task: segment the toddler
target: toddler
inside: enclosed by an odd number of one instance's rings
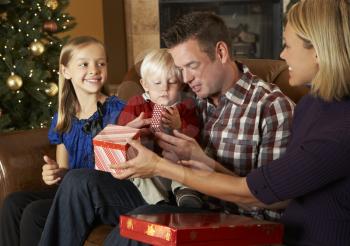
[[[119,117],[118,124],[135,127],[134,123],[136,118],[151,118],[154,109],[162,109],[159,115],[160,121],[159,127],[154,127],[158,124],[152,124],[152,129],[143,130],[142,138],[141,140],[144,145],[160,154],[162,151],[159,146],[155,143],[153,132],[159,130],[171,132],[174,128],[191,137],[198,138],[199,134],[199,123],[193,98],[184,95],[181,73],[175,66],[172,58],[166,49],[159,49],[149,52],[144,58],[141,67],[141,78],[140,82],[145,91],[144,94],[135,96],[130,99]],[[134,184],[138,187],[145,200],[150,204],[155,204],[159,202],[170,202],[172,195],[169,195],[169,191],[173,192],[178,206],[188,207],[201,208],[203,204],[199,193],[184,186],[177,182],[158,177],[142,179],[138,178],[133,179]],[[152,122],[157,122],[153,114]],[[176,156],[172,156],[172,160],[177,161]]]

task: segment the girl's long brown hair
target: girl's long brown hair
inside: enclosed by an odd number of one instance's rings
[[[71,39],[63,48],[60,55],[59,64],[59,87],[58,110],[58,118],[56,128],[57,131],[61,133],[66,132],[70,130],[72,124],[72,120],[75,115],[80,108],[80,105],[73,86],[71,80],[65,79],[63,72],[63,67],[67,67],[72,57],[74,52],[78,49],[86,46],[92,44],[98,44],[104,47],[103,43],[96,39],[92,37],[88,36],[82,36]]]

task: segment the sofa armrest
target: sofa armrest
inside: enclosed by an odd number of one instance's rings
[[[17,131],[0,134],[0,206],[1,206],[3,199],[11,192],[23,190],[37,190],[47,187],[42,180],[41,175],[43,162],[42,158],[44,154],[48,155],[53,158],[55,158],[55,146],[49,144],[47,135],[48,133],[48,129],[33,129],[35,130]]]

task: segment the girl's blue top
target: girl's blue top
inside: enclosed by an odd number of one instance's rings
[[[86,130],[87,126],[95,125],[94,123],[98,122],[102,123],[99,130],[103,129],[108,124],[115,124],[119,116],[125,105],[125,103],[115,96],[110,96],[105,100],[100,109],[100,113],[98,109],[89,119],[80,119],[73,117],[71,129],[67,132],[60,134],[55,130],[58,114],[54,115],[48,135],[50,143],[55,144],[64,144],[69,154],[69,169],[82,168],[94,168],[95,163],[94,158],[93,146],[92,139],[97,132]]]

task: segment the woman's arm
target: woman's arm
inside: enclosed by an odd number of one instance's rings
[[[121,168],[124,170],[117,174],[113,174],[116,178],[121,179],[139,177],[143,178],[155,176],[160,176],[174,180],[208,195],[232,202],[240,203],[252,206],[264,207],[264,205],[253,196],[249,189],[245,178],[241,177],[236,177],[212,171],[205,171],[187,167],[173,163],[165,159],[160,157],[151,151],[142,146],[138,141],[130,140],[129,144],[137,150],[138,154],[135,158],[123,163],[117,165],[112,165],[111,168]]]
[[[201,170],[214,171],[221,172],[221,173],[230,175],[235,177],[239,177],[237,175],[224,167],[219,163],[212,159],[208,157],[208,161],[214,163],[215,167],[215,169],[209,169],[208,167],[213,165],[210,165],[195,161],[192,160],[188,161],[181,161],[181,164],[193,169],[193,168]],[[277,202],[273,204],[269,205],[263,204],[265,203],[255,204],[246,204],[235,201],[235,205],[236,204],[243,209],[248,211],[254,209],[251,207],[255,206],[256,207],[260,207],[272,210],[281,209],[282,209],[286,208],[290,201],[291,200],[287,200],[285,201]]]
[[[183,160],[182,160],[177,163],[190,168],[193,168],[201,170],[205,170],[213,172],[214,171],[225,174],[238,177],[235,173],[225,167],[218,162],[211,158],[206,155],[204,155],[201,160],[202,161],[188,160],[189,161]]]
[[[171,160],[171,158],[167,158],[168,155],[176,155],[180,161],[178,162],[184,165],[192,165],[198,164],[197,169],[212,170],[223,173],[236,176],[233,172],[223,166],[219,163],[213,159],[206,155],[200,146],[195,139],[186,135],[175,130],[173,136],[160,132],[155,133],[158,139],[158,143],[162,148],[164,157]]]
[[[167,161],[160,157],[154,172],[156,176],[162,176],[179,182],[183,184],[208,195],[213,196],[228,201],[239,203],[248,204],[254,206],[257,201],[251,193],[247,185],[245,178],[224,174],[213,171],[209,171],[196,169],[174,164]]]

